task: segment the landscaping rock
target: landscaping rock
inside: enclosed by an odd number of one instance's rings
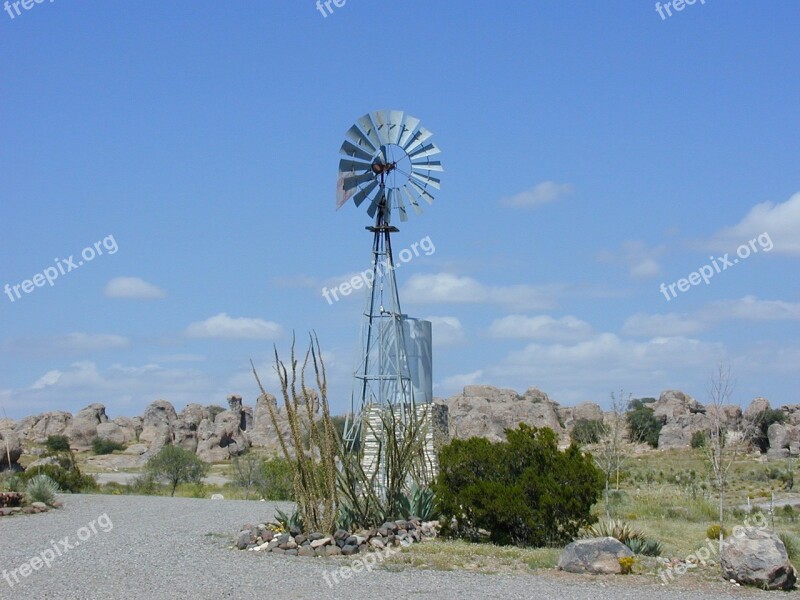
[[[724,576],[739,583],[752,585],[765,589],[775,590],[779,589],[786,590],[793,588],[796,580],[796,573],[790,562],[783,542],[773,533],[755,528],[739,528],[735,534],[725,540],[725,546],[722,551],[721,560]]]
[[[633,552],[626,546],[614,538],[607,537],[603,538],[593,538],[578,540],[566,546],[559,559],[558,568],[565,571],[573,573],[604,574],[618,574],[622,572],[619,559],[634,556]]]
[[[249,529],[247,530],[243,530],[239,532],[237,539],[237,548],[241,550],[245,549],[250,544],[251,538],[251,533]]]

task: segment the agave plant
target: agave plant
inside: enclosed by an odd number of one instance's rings
[[[40,474],[33,477],[28,483],[26,487],[26,493],[29,499],[34,502],[42,502],[51,506],[55,500],[55,496],[60,490],[58,484],[51,478],[44,474]]]

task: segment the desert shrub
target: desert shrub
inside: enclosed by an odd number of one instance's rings
[[[35,502],[42,502],[48,505],[52,505],[55,501],[55,496],[60,490],[58,484],[51,478],[44,474],[40,474],[31,478],[28,482],[25,493],[30,501]]]
[[[601,420],[592,420],[583,418],[575,421],[571,435],[572,441],[579,445],[595,444],[599,442],[603,436],[607,432],[607,428]]]
[[[800,558],[800,542],[797,537],[790,533],[786,532],[780,532],[778,536],[784,544],[790,561],[794,561],[798,558]]]
[[[787,504],[782,507],[781,511],[783,516],[793,522],[796,517],[796,513],[793,507]]]
[[[146,471],[155,479],[165,479],[171,486],[171,495],[174,496],[177,486],[181,483],[199,483],[208,470],[208,465],[201,460],[197,455],[183,448],[172,445],[166,445],[157,454],[149,459],[145,466]]]
[[[440,470],[434,489],[441,511],[445,534],[478,540],[478,529],[490,531],[490,540],[495,543],[528,546],[541,546],[564,543],[574,538],[580,529],[594,521],[591,508],[601,495],[603,484],[603,475],[594,465],[590,455],[584,455],[575,443],[563,451],[559,451],[555,434],[548,428],[539,429],[520,424],[518,429],[506,430],[507,441],[494,443],[482,438],[454,440],[442,448],[439,456]]]
[[[652,408],[648,406],[641,400],[634,399],[630,402],[626,416],[631,441],[636,442],[646,443],[654,448],[658,448],[658,440],[662,424],[655,416]]]
[[[632,573],[635,561],[635,557],[623,557],[618,559],[619,564],[621,569],[621,574],[625,575]]]
[[[720,524],[713,524],[708,527],[706,531],[706,535],[707,539],[714,540],[718,540],[720,535]],[[728,532],[723,527],[722,532],[723,538],[727,536]]]
[[[65,457],[59,457],[59,464],[51,464],[43,465],[27,469],[21,476],[28,481],[41,474],[46,475],[57,483],[61,491],[72,493],[78,493],[96,490],[98,486],[96,480],[92,476],[82,473],[76,464]]]
[[[119,451],[124,449],[124,445],[106,438],[95,437],[92,441],[91,445],[93,454],[98,455],[104,455],[113,453],[115,451]]]
[[[260,496],[266,499],[278,501],[295,501],[293,477],[294,475],[292,464],[286,459],[282,457],[275,457],[263,460],[261,464],[260,475],[256,487]]]
[[[708,435],[706,431],[701,430],[699,431],[695,431],[692,435],[690,444],[693,449],[703,448],[706,443]]]
[[[663,549],[662,544],[658,539],[648,537],[643,531],[634,528],[625,521],[617,520],[611,520],[609,521],[602,521],[586,528],[581,532],[583,537],[611,537],[626,545],[630,550],[636,554],[651,556],[659,556]]]
[[[64,435],[49,435],[46,440],[45,445],[47,451],[51,453],[64,452],[70,452],[70,443],[68,437]]]
[[[3,472],[0,472],[0,492],[20,492],[24,491],[25,479],[16,472],[14,471],[7,471]]]
[[[769,440],[767,434],[769,426],[774,423],[782,423],[786,421],[786,416],[781,410],[775,409],[766,409],[751,417],[751,421],[753,426],[753,435],[752,440],[753,444],[757,446],[762,454],[767,452],[769,448]]]

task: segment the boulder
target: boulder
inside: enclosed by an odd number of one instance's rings
[[[106,439],[113,442],[123,445],[126,443],[126,437],[121,427],[113,422],[99,423],[96,428],[96,434],[98,438]]]
[[[44,444],[49,436],[54,435],[64,435],[72,423],[73,417],[71,413],[62,411],[54,411],[38,415],[35,422],[27,431],[25,435],[26,442],[37,444]]]
[[[633,557],[634,553],[626,546],[614,538],[606,537],[604,538],[592,538],[577,540],[566,546],[559,559],[558,568],[565,571],[573,573],[604,574],[620,574],[622,570],[619,560],[620,558]]]
[[[66,430],[65,435],[70,439],[70,443],[72,447],[78,450],[88,450],[91,446],[91,442],[97,435],[97,426],[108,422],[108,418],[105,412],[105,405],[96,403],[88,406],[81,410],[74,416],[70,425]]]
[[[137,442],[142,431],[142,417],[137,417],[132,418],[126,417],[118,417],[112,420],[120,429],[124,438],[123,443],[128,444]]]
[[[163,400],[157,400],[152,403],[146,408],[142,421],[142,430],[139,437],[139,441],[149,445],[149,454],[153,455],[157,453],[166,445],[172,442],[172,425],[177,417],[175,410],[171,403]]]
[[[720,560],[724,575],[728,579],[732,579],[739,583],[757,586],[763,589],[778,590],[776,589],[789,590],[795,585],[796,573],[790,562],[783,542],[773,533],[762,529],[750,527],[746,528],[740,527],[734,530],[734,535],[726,539]]]
[[[208,419],[204,419],[198,428],[197,456],[207,462],[220,462],[243,453],[249,448],[249,440],[240,427],[242,414],[239,412],[228,410],[218,414],[213,423]]]
[[[659,398],[652,406],[655,417],[666,423],[678,417],[696,414],[704,414],[706,411],[705,407],[698,402],[692,397],[680,391],[674,390],[667,390],[662,392]]]
[[[745,411],[743,415],[747,418],[751,418],[766,410],[769,410],[771,407],[769,402],[766,398],[758,397],[753,400]]]

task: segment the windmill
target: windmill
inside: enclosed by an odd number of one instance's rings
[[[382,415],[389,409],[394,417],[406,422],[418,416],[432,400],[431,324],[427,321],[410,318],[402,312],[395,273],[391,234],[400,231],[391,224],[392,215],[397,214],[402,222],[408,221],[408,207],[420,215],[425,204],[432,204],[434,191],[440,189],[439,172],[443,171],[437,146],[429,141],[433,134],[420,124],[420,120],[397,110],[372,112],[362,117],[348,130],[340,151],[345,157],[340,160],[337,187],[337,209],[352,199],[357,207],[364,205],[375,224],[365,228],[373,234],[370,270],[365,271],[365,279],[371,282],[367,290],[360,335],[360,358],[354,373],[351,409],[345,427],[345,440],[352,450],[362,443],[362,465],[368,474],[375,474],[380,483],[382,474],[376,472],[385,461],[379,456],[381,443],[376,437]],[[425,449],[426,461],[433,464],[432,436]]]

